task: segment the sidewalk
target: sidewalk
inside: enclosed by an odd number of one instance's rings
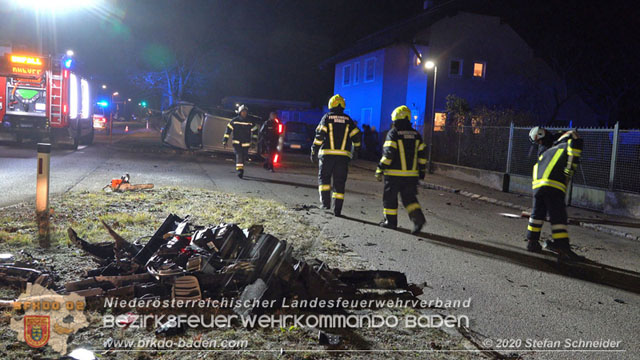
[[[510,208],[514,210],[514,214],[519,215],[523,211],[531,211],[531,196],[512,193],[507,193],[490,188],[481,185],[447,177],[435,173],[427,175],[421,185],[425,189],[442,191],[456,193],[462,196],[469,197],[471,200],[488,202],[496,205]],[[640,228],[634,228],[617,226],[601,225],[589,223],[581,223],[582,227],[604,232],[629,239],[640,241]],[[622,219],[618,216],[609,215],[585,209],[572,207],[568,207],[567,210],[570,217],[584,218],[606,220],[627,221],[634,223],[640,223],[640,221],[633,219]],[[375,171],[376,164],[370,161],[358,160],[354,162],[354,166],[366,170]]]

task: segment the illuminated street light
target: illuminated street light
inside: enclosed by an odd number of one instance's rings
[[[118,96],[119,95],[119,91],[118,93],[117,91],[112,94],[114,96]]]
[[[70,57],[74,55],[74,51],[70,49],[66,51],[66,55],[69,57]]]
[[[425,69],[434,69],[433,75],[432,106],[431,123],[429,136],[428,149],[428,160],[429,168],[428,166],[429,173],[433,173],[432,149],[432,145],[433,141],[435,124],[435,108],[436,96],[437,74],[437,67],[434,61],[429,60],[425,62]]]
[[[133,100],[130,98],[128,98],[127,101],[130,102]]]
[[[102,86],[102,89],[106,89],[107,87],[104,83]]]

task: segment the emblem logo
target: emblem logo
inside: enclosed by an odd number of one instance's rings
[[[25,315],[23,320],[24,322],[24,337],[25,341],[30,347],[37,348],[45,346],[49,342],[50,328],[50,317],[48,316]]]

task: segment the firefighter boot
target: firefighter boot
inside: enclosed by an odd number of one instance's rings
[[[331,192],[329,191],[321,191],[320,194],[320,200],[322,205],[322,209],[329,210],[331,209]]]
[[[393,215],[385,214],[384,217],[384,221],[379,224],[382,227],[390,229],[397,229],[397,215]]]
[[[422,229],[426,222],[425,216],[424,215],[421,210],[422,209],[417,209],[410,213],[409,216],[412,221],[414,225],[411,234],[415,234],[419,233]]]
[[[551,241],[546,241],[545,248],[558,254],[558,260],[582,261],[586,259],[584,257],[577,254],[571,250],[568,239],[558,239]]]
[[[335,198],[334,203],[334,215],[337,217],[341,217],[341,212],[344,200],[342,199]]]
[[[243,169],[239,169],[238,171],[237,169],[237,175],[241,180],[243,177],[244,170]]]
[[[542,247],[539,242],[538,240],[533,240],[529,239],[527,245],[527,251],[531,252],[538,253],[542,251]]]

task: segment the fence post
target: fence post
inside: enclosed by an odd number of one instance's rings
[[[609,178],[609,190],[613,191],[614,188],[615,172],[617,157],[619,138],[619,122],[616,122],[613,132],[613,138],[611,158]]]
[[[507,156],[506,173],[509,174],[511,173],[511,167],[512,157],[513,145],[514,127],[514,123],[512,122],[510,123],[509,136],[508,149]]]
[[[462,138],[461,133],[457,128],[456,131],[458,134],[458,141],[457,152],[457,156],[456,165],[460,165],[460,158],[461,136]]]

